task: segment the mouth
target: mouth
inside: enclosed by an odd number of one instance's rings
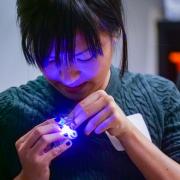
[[[84,83],[83,83],[77,86],[72,87],[64,86],[64,88],[67,92],[74,93],[80,91],[86,86],[87,82],[86,82]]]

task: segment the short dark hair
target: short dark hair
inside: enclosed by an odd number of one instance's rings
[[[17,8],[18,20],[20,27],[22,38],[22,47],[26,60],[28,64],[37,65],[41,67],[43,62],[44,58],[48,57],[52,49],[53,43],[55,46],[55,53],[56,63],[60,62],[59,57],[60,52],[63,51],[63,56],[62,58],[68,62],[72,60],[74,56],[75,46],[75,37],[77,30],[81,32],[84,36],[89,50],[91,54],[95,55],[102,54],[102,49],[99,37],[99,32],[103,31],[107,33],[112,37],[121,35],[123,40],[123,50],[121,66],[121,74],[123,75],[125,70],[127,69],[127,39],[123,21],[123,8],[121,0],[17,0]]]

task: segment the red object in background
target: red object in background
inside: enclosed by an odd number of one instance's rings
[[[180,21],[175,22],[169,21],[160,21],[158,24],[158,46],[159,54],[158,52],[159,58],[159,75],[160,75],[174,82],[175,83],[177,83],[177,77],[179,76],[180,72],[178,65],[176,65],[180,63],[173,63],[174,59],[176,59],[172,53],[180,53]],[[176,54],[175,57],[177,57]]]
[[[170,62],[174,63],[176,66],[177,72],[180,73],[180,52],[172,52],[169,54],[169,58]]]

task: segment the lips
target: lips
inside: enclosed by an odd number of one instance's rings
[[[87,83],[86,81],[85,83],[83,83],[78,86],[70,87],[64,86],[64,87],[67,92],[74,93],[79,91],[82,90]]]

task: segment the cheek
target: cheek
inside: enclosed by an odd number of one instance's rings
[[[88,80],[92,79],[98,75],[100,70],[100,62],[99,64],[98,60],[94,60],[89,62],[83,63],[77,63],[78,67],[79,70],[80,68],[81,74],[83,77],[84,79],[85,77],[87,81]]]
[[[99,59],[88,62],[77,62],[76,67],[76,68],[80,73],[80,77],[78,78],[84,79],[84,81],[93,79],[94,78],[98,76],[106,69],[105,66],[106,63],[102,61],[105,61],[105,59],[103,58],[97,58]],[[59,71],[57,67],[54,65],[50,65],[44,68],[43,68],[42,72],[44,75],[48,80],[59,81],[60,79]]]
[[[59,78],[59,72],[57,67],[53,66],[49,66],[45,68],[42,70],[42,71],[45,77],[50,80],[55,80],[56,82]]]

